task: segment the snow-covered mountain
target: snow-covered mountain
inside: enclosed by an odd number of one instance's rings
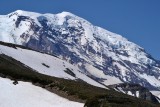
[[[57,14],[42,14],[18,10],[7,15],[0,15],[0,41],[7,42],[21,45],[43,52],[55,55],[68,62],[72,64],[71,66],[75,66],[84,74],[89,76],[93,79],[103,84],[108,85],[126,82],[139,84],[152,90],[160,90],[160,62],[151,57],[143,48],[129,41],[125,38],[120,35],[111,32],[99,27],[93,25],[89,22],[84,19],[72,14],[68,12],[64,12]],[[26,59],[26,63],[28,62],[32,62],[31,59]],[[44,62],[50,66],[51,62]],[[50,73],[44,70],[46,69],[40,69],[44,72]],[[9,54],[15,54],[12,52],[6,52]],[[73,73],[78,73],[77,70]],[[31,64],[34,68],[36,67]],[[3,51],[5,52],[5,47]]]
[[[36,101],[40,100],[35,98],[41,96],[43,101],[39,104],[43,107],[45,103],[49,106],[54,103],[59,107],[59,100],[65,104],[64,99],[62,99],[52,93],[56,93],[62,97],[69,99],[75,101],[81,102],[81,104],[77,103],[77,107],[78,105],[82,105],[87,101],[89,96],[99,95],[106,95],[106,93],[110,93],[109,96],[114,98],[118,94],[122,98],[128,97],[128,96],[116,92],[116,91],[146,100],[155,103],[159,103],[159,98],[157,97],[159,93],[158,91],[154,92],[154,95],[147,89],[139,85],[134,84],[124,83],[118,84],[115,77],[107,76],[106,83],[111,84],[117,84],[113,85],[106,86],[98,81],[96,81],[91,77],[87,75],[79,69],[77,65],[73,65],[55,56],[50,55],[43,53],[37,52],[22,46],[8,43],[0,42],[0,80],[1,90],[0,95],[2,95],[0,105],[6,107],[10,105],[19,106],[26,101],[32,103],[27,103],[26,106],[34,104],[35,106],[39,105]],[[48,97],[43,97],[43,93],[47,93],[46,95],[50,94],[43,90],[45,89],[52,92]],[[86,97],[76,97],[78,93],[88,94]],[[54,97],[58,99],[58,102],[54,100],[55,101],[47,101]],[[68,103],[72,103],[76,105],[74,102],[65,100],[67,104]],[[69,94],[74,90],[74,97],[68,97],[73,95],[73,93]],[[28,85],[24,82],[29,82],[33,84]],[[44,88],[44,89],[37,88],[34,85]],[[8,95],[6,92],[9,92],[8,89],[12,89]],[[33,94],[33,97],[30,97],[30,94]],[[10,95],[14,95],[14,97],[9,97]],[[6,78],[13,80],[12,82]],[[21,98],[21,94],[25,97]],[[62,84],[67,81],[67,84]],[[114,94],[112,89],[115,89]],[[17,104],[14,103],[18,100]],[[37,93],[37,89],[38,90],[39,93]],[[107,94],[106,98],[109,95]],[[9,101],[10,103],[5,102]],[[83,86],[83,88],[79,87]]]

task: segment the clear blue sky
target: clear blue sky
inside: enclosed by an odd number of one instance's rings
[[[86,19],[95,25],[99,26],[111,31],[122,35],[131,41],[137,44],[146,49],[147,52],[151,54],[154,58],[160,59],[160,0],[0,0],[0,14],[5,14],[9,13],[18,9],[43,13],[58,13],[64,11],[68,11]]]

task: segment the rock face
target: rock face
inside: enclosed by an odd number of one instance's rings
[[[147,88],[143,87],[138,84],[132,84],[126,83],[123,83],[119,84],[112,85],[108,86],[110,87],[116,90],[116,91],[124,93],[135,97],[150,101],[157,103],[159,103],[159,98],[153,95]]]
[[[18,10],[7,15],[0,15],[0,40],[6,42],[22,45],[46,53],[53,54],[69,62],[74,65],[78,66],[84,73],[97,81],[103,84],[107,85],[126,82],[129,83],[136,83],[153,90],[159,90],[160,84],[160,62],[151,57],[143,48],[131,42],[119,35],[108,31],[102,28],[93,25],[87,21],[83,19],[68,12],[64,12],[57,14],[42,14]]]

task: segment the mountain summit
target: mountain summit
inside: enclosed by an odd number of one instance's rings
[[[55,55],[68,62],[76,66],[86,75],[100,83],[105,85],[109,85],[121,83],[132,83],[139,84],[152,90],[160,90],[160,62],[156,60],[150,55],[141,47],[130,41],[120,35],[111,32],[99,27],[93,25],[89,22],[84,19],[77,16],[73,14],[68,12],[64,12],[56,14],[43,14],[31,12],[21,11],[23,10],[18,10],[7,15],[0,15],[0,41],[12,43],[25,46],[41,52]]]

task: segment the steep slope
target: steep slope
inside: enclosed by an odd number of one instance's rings
[[[44,89],[37,86],[32,85],[31,83],[19,81],[17,85],[14,85],[12,81],[8,79],[2,78],[0,76],[0,97],[0,106],[3,107],[53,107],[54,104],[54,107],[83,107],[84,105],[85,104],[81,103],[70,101],[59,96]]]
[[[151,57],[143,48],[131,42],[119,35],[108,31],[102,28],[93,25],[87,21],[83,19],[68,12],[64,12],[57,14],[42,14],[18,10],[7,15],[0,16],[0,40],[5,42],[9,42],[25,46],[43,52],[56,55],[67,61],[72,64],[77,66],[82,72],[99,82],[103,84],[107,85],[125,82],[139,84],[152,90],[159,90],[160,84],[160,62]],[[107,81],[109,80],[113,83]]]
[[[20,48],[20,47],[10,44],[11,47],[6,46],[2,45],[0,45],[0,55],[6,55],[10,57],[15,59],[15,60],[19,61],[25,65],[31,68],[37,72],[51,76],[62,78],[66,79],[77,80],[79,79],[84,81],[90,84],[99,87],[106,88],[108,88],[101,84],[100,84],[89,77],[82,73],[78,67],[70,64],[56,57],[49,55],[45,54],[30,50]],[[6,43],[1,43],[4,44]]]
[[[1,91],[1,96],[3,103],[0,103],[6,106],[13,104],[16,106],[20,105],[23,101],[22,100],[28,101],[26,105],[32,104],[34,103],[37,107],[37,99],[40,99],[34,97],[39,97],[39,95],[43,96],[43,94],[35,92],[35,90],[31,90],[35,89],[43,93],[49,97],[47,97],[41,98],[42,102],[40,103],[44,103],[48,105],[55,103],[59,106],[64,104],[62,104],[54,101],[56,96],[56,99],[60,100],[66,104],[71,103],[71,106],[75,104],[81,104],[86,102],[86,107],[105,107],[109,105],[111,107],[149,107],[159,107],[159,104],[154,104],[155,102],[146,101],[121,93],[117,92],[113,90],[109,90],[91,85],[90,85],[83,81],[79,79],[77,80],[72,80],[60,78],[55,77],[42,74],[37,72],[19,61],[16,60],[11,57],[7,56],[3,54],[0,54],[0,84],[4,87],[0,87]],[[24,51],[25,49],[24,47],[11,44],[1,43],[7,47],[14,48],[14,49],[19,48],[23,48]],[[21,98],[19,101],[14,102],[16,97]],[[63,98],[59,98],[52,92],[57,94]],[[32,96],[33,101],[29,99],[32,98],[29,96],[32,92]],[[54,97],[53,101],[49,102],[48,99],[52,99]],[[72,100],[68,102],[66,99],[62,99],[65,98]],[[71,101],[81,102],[82,103],[75,103]],[[53,93],[51,93],[50,93],[44,90],[45,89],[51,92]],[[20,97],[25,95],[27,94],[28,95],[22,98]],[[10,80],[4,78],[8,78],[12,80],[12,83]],[[7,93],[6,95],[4,89],[6,89]],[[34,85],[39,86],[37,89]],[[43,87],[42,91],[39,87]],[[17,88],[20,92],[16,92]],[[7,95],[11,93],[11,97]],[[8,101],[4,100],[5,98],[8,99]],[[24,92],[23,95],[19,93]],[[7,81],[10,81],[9,85]],[[24,88],[26,88],[24,90],[20,90]],[[28,93],[29,92],[30,89],[31,93]],[[31,83],[26,83],[26,82],[30,82]],[[34,105],[31,105],[31,107],[34,106]],[[13,89],[12,91],[9,89]],[[8,103],[9,99],[10,103]],[[29,84],[32,83],[33,85]],[[46,94],[49,93],[50,95]],[[30,51],[32,50],[27,50]],[[26,81],[24,82],[21,81]],[[24,98],[29,98],[27,99]]]

